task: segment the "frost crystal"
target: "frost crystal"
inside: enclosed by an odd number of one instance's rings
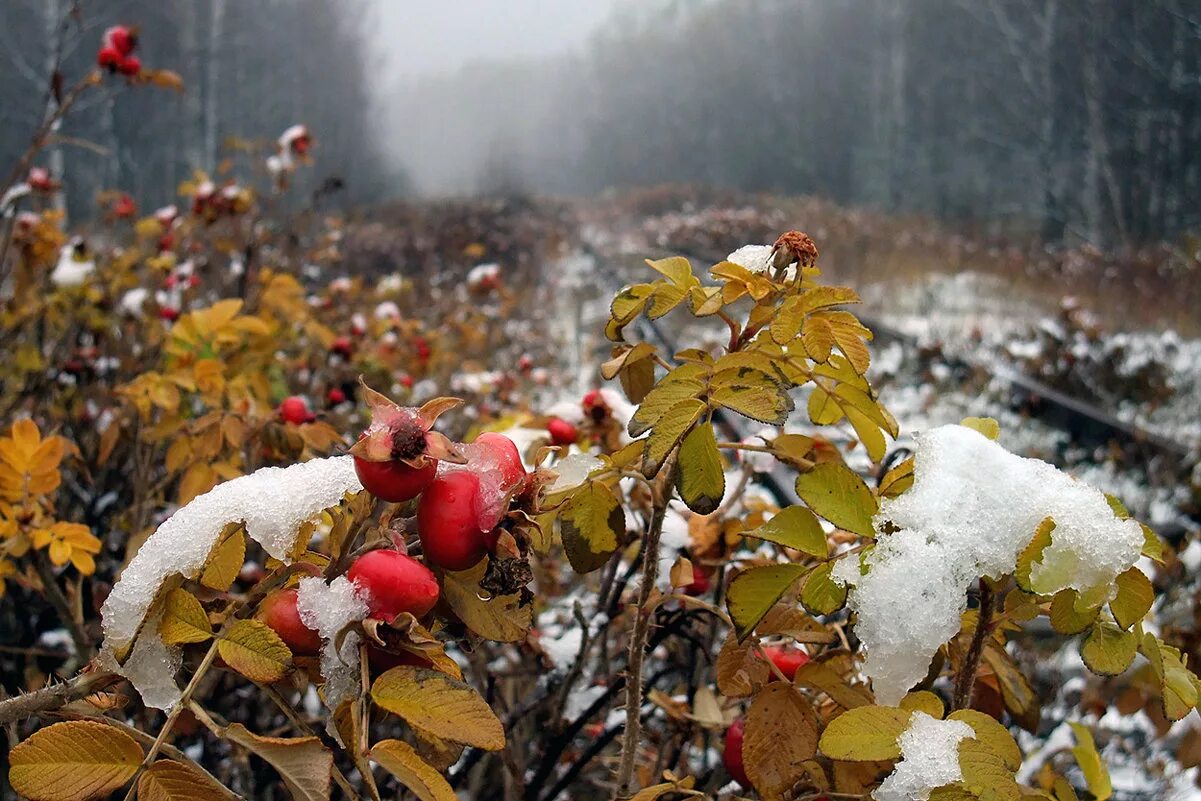
[[[1051,543],[1032,572],[1032,584],[1041,595],[1067,588],[1083,590],[1107,585],[1138,559],[1144,538],[1137,521],[1117,519],[1101,491],[1078,482],[1043,461],[1016,456],[972,429],[950,424],[916,437],[915,485],[897,498],[883,500],[874,522],[879,542],[862,561],[868,572],[862,576],[858,559],[842,559],[835,569],[835,578],[851,586],[847,604],[858,613],[857,633],[868,653],[864,669],[881,704],[895,705],[915,682],[925,675],[934,652],[958,633],[967,588],[980,576],[997,577],[1014,571],[1018,555],[1031,541],[1040,522],[1050,516],[1055,522]],[[884,534],[886,521],[900,530]]]
[[[336,647],[339,634],[349,623],[364,619],[368,613],[368,605],[353,583],[341,575],[328,584],[320,577],[304,577],[298,583],[297,606],[302,624],[320,633],[323,643],[320,660],[321,673],[325,681],[325,700],[330,709],[336,710],[339,703],[356,695],[359,684],[359,647],[360,637],[357,632],[350,632],[342,639],[341,648]]]
[[[102,607],[105,654],[110,658],[127,647],[142,628],[132,655],[120,672],[132,681],[147,704],[165,709],[180,697],[172,677],[178,667],[179,649],[166,647],[158,638],[156,620],[141,625],[166,579],[175,574],[194,579],[203,568],[224,527],[231,522],[244,521],[248,535],[262,545],[269,555],[286,562],[300,524],[339,502],[345,493],[361,490],[350,455],[306,462],[285,468],[268,467],[221,484],[192,500],[159,526],[133,557]]]
[[[927,801],[933,789],[960,781],[963,777],[958,756],[958,747],[961,740],[975,737],[973,729],[965,722],[953,720],[939,720],[923,712],[915,712],[899,741],[903,757],[894,770],[872,794],[874,801]]]

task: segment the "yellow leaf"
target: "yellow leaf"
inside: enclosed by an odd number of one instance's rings
[[[1115,596],[1110,602],[1110,608],[1118,625],[1127,630],[1145,616],[1152,606],[1155,596],[1154,589],[1149,579],[1139,568],[1132,566],[1116,578],[1117,592]]]
[[[712,424],[705,423],[695,426],[681,442],[676,480],[676,486],[681,498],[691,511],[701,515],[711,514],[719,508],[725,492],[725,476]]]
[[[159,627],[159,633],[166,644],[174,645],[207,641],[212,635],[212,629],[206,613],[198,600],[190,593],[185,590],[176,588],[167,595]]]
[[[816,755],[819,723],[808,701],[790,684],[777,682],[768,685],[756,695],[746,716],[742,755],[747,774],[755,788],[766,799],[782,799],[806,773],[801,764]]]
[[[852,709],[872,705],[872,699],[864,688],[852,685],[826,662],[811,661],[800,667],[794,678],[797,684],[820,690],[845,709]]]
[[[133,778],[143,758],[142,748],[131,736],[116,728],[94,721],[70,721],[46,726],[12,748],[8,756],[10,768],[8,778],[13,790],[30,801],[83,801],[107,796]]]
[[[1031,541],[1019,555],[1014,575],[1016,582],[1021,589],[1028,592],[1035,592],[1031,580],[1032,567],[1036,564],[1041,562],[1043,552],[1052,543],[1052,535],[1055,525],[1052,518],[1047,517],[1039,524]]]
[[[699,285],[699,281],[694,276],[689,262],[685,257],[675,256],[654,261],[647,259],[646,264],[664,276],[676,286],[687,289]]]
[[[671,408],[685,400],[695,398],[707,389],[705,383],[691,374],[707,372],[702,365],[686,365],[665,376],[645,397],[629,423],[628,430],[631,437],[637,437],[654,427]]]
[[[237,796],[216,782],[207,774],[189,764],[167,759],[160,759],[152,764],[140,777],[138,783],[138,801],[214,801],[218,799],[226,799],[236,801]]]
[[[872,705],[850,709],[830,721],[821,737],[819,746],[823,754],[832,759],[852,761],[871,761],[897,759],[902,755],[898,739],[907,726],[911,713],[907,710]]]
[[[244,563],[245,553],[245,540],[242,534],[242,524],[231,524],[215,546],[208,559],[199,580],[203,586],[221,592],[227,591],[239,574]]]
[[[221,729],[221,734],[267,762],[279,773],[294,801],[329,801],[329,785],[333,759],[332,752],[321,744],[318,737],[282,738],[258,736],[236,723]]]
[[[576,490],[559,509],[560,530],[565,552],[575,572],[586,573],[601,567],[621,544],[626,532],[626,526],[624,509],[610,488],[598,481],[588,481]]]
[[[1096,624],[1081,644],[1080,653],[1085,665],[1094,673],[1101,675],[1117,675],[1122,673],[1132,664],[1138,649],[1138,635],[1130,631],[1125,631],[1117,625],[1102,621]]]
[[[198,463],[192,465],[184,474],[180,481],[178,492],[178,504],[185,505],[199,495],[208,491],[214,487],[217,481],[217,476],[208,464]]]
[[[759,622],[807,570],[804,566],[796,564],[775,564],[749,568],[737,574],[731,581],[727,589],[727,607],[739,639],[745,639]]]
[[[959,742],[959,761],[963,777],[962,785],[976,797],[985,797],[999,801],[1018,801],[1021,796],[1021,790],[1014,779],[1013,771],[1008,768],[1003,757],[992,749],[989,744],[973,739],[965,739]]]
[[[468,685],[435,671],[405,666],[390,669],[376,679],[371,689],[372,699],[378,706],[399,716],[411,725],[440,738],[488,750],[500,750],[506,744],[503,726],[481,696]]]
[[[974,730],[977,741],[984,744],[1001,758],[1006,768],[1014,772],[1022,765],[1022,753],[1016,741],[1006,728],[994,718],[984,713],[969,708],[953,712],[948,719],[965,722]]]
[[[1000,431],[998,422],[992,418],[969,417],[962,420],[960,425],[974,430],[994,441],[998,439]]]
[[[826,536],[821,524],[813,513],[805,506],[795,505],[782,510],[761,526],[749,532],[745,532],[745,536],[772,542],[822,558],[827,557],[828,549]]]
[[[816,567],[807,577],[801,592],[801,601],[805,608],[814,614],[827,615],[836,612],[845,605],[848,591],[846,586],[835,582],[831,575],[835,562],[826,562]]]
[[[810,316],[805,319],[801,329],[802,343],[804,350],[812,360],[821,363],[828,362],[835,343],[834,331],[826,320],[817,316]]]
[[[259,620],[243,619],[235,622],[218,642],[218,651],[223,660],[235,670],[255,682],[270,683],[281,679],[291,664],[291,652],[275,632]]]
[[[413,793],[421,801],[457,801],[457,797],[453,790],[443,777],[435,768],[424,761],[411,746],[400,740],[390,739],[378,742],[371,748],[370,758],[396,777],[400,784]]]
[[[932,692],[923,690],[908,693],[900,702],[899,708],[911,711],[921,711],[936,719],[942,719],[945,711],[944,705],[941,699]]]
[[[872,519],[877,510],[877,500],[861,478],[844,464],[837,462],[824,462],[797,477],[796,484],[797,493],[814,512],[839,527],[864,536],[874,536]]]
[[[479,585],[488,564],[484,559],[479,564],[467,571],[443,573],[442,596],[456,614],[471,631],[490,640],[501,642],[517,642],[524,638],[533,625],[533,604],[520,605],[520,594],[491,597],[488,601],[482,599]]]
[[[724,407],[741,415],[768,425],[781,426],[785,424],[795,405],[792,399],[781,385],[765,380],[760,383],[734,384],[727,384],[715,387],[710,396],[712,404]]]
[[[1113,791],[1108,771],[1097,750],[1090,730],[1080,723],[1069,722],[1075,736],[1077,744],[1071,750],[1083,774],[1089,791],[1097,801],[1105,801],[1111,796]]]
[[[708,409],[703,401],[689,398],[673,406],[659,419],[647,440],[642,467],[643,474],[649,478],[654,477],[659,471],[668,455]]]

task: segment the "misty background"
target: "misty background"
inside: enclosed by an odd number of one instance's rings
[[[83,0],[79,17],[56,29],[69,0],[4,0],[0,19],[0,158],[14,162],[44,110],[46,81],[59,53],[68,80],[89,69],[103,28],[120,21],[141,23],[143,63],[180,72],[188,89],[128,92],[114,79],[74,114],[46,159],[67,179],[67,207],[76,218],[95,214],[95,192],[107,187],[129,191],[144,204],[167,203],[196,167],[262,175],[262,156],[280,132],[297,121],[308,124],[318,140],[317,161],[302,177],[299,196],[334,175],[346,186],[333,202],[353,207],[400,196],[517,193],[591,195],[607,189],[681,183],[823,198],[887,211],[925,214],[974,229],[1109,247],[1177,239],[1201,225],[1201,0],[622,0],[423,3],[406,0]]]

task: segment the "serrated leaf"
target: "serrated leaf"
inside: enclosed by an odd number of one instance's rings
[[[680,402],[673,406],[659,419],[647,440],[642,467],[643,475],[651,479],[658,473],[667,457],[707,411],[707,404],[694,398]]]
[[[647,318],[651,320],[655,320],[666,315],[677,307],[687,298],[689,293],[687,289],[665,281],[656,281],[653,285],[654,290],[650,302],[645,311]]]
[[[692,512],[702,515],[711,514],[719,508],[725,493],[725,476],[713,428],[708,422],[694,427],[681,442],[676,477],[676,487],[681,498]]]
[[[845,606],[848,591],[846,586],[835,582],[831,576],[835,562],[827,562],[816,567],[807,577],[801,593],[801,601],[804,607],[813,614],[822,615],[832,614]]]
[[[620,372],[619,379],[623,389],[631,403],[637,404],[643,401],[646,396],[655,384],[655,362],[648,359],[643,359],[630,364]]]
[[[653,286],[644,283],[625,287],[617,293],[610,305],[610,317],[616,323],[623,326],[635,319],[645,306],[653,293]]]
[[[799,668],[793,679],[797,684],[813,688],[824,692],[836,703],[846,709],[851,709],[872,705],[872,699],[865,689],[852,685],[826,662],[811,661]]]
[[[39,730],[12,748],[8,755],[9,771],[8,780],[14,791],[30,801],[85,801],[106,796],[130,781],[136,773],[143,758],[142,748],[131,736],[116,728],[95,721],[70,721],[53,724]]]
[[[749,532],[745,532],[744,536],[768,541],[804,552],[820,558],[825,558],[828,553],[828,545],[825,533],[817,518],[807,507],[795,505],[782,510],[761,526]]]
[[[839,527],[872,538],[875,534],[871,520],[877,511],[877,500],[871,491],[860,477],[840,462],[826,462],[817,465],[811,470],[798,476],[796,483],[797,493],[814,512]]]
[[[781,385],[764,382],[759,384],[725,385],[714,388],[710,395],[710,399],[713,404],[729,409],[741,415],[768,425],[781,426],[785,424],[794,406],[792,399]]]
[[[806,572],[806,567],[794,564],[777,564],[772,565],[752,567],[737,574],[728,585],[726,598],[728,611],[734,623],[739,640],[744,639],[771,609],[785,592]]]
[[[1085,779],[1087,788],[1097,801],[1106,801],[1112,794],[1113,790],[1108,771],[1097,750],[1091,733],[1088,728],[1078,722],[1069,722],[1076,739],[1076,744],[1071,750]]]
[[[1140,523],[1144,536],[1144,542],[1141,553],[1151,559],[1162,564],[1164,561],[1164,544],[1149,526]]]
[[[369,756],[391,774],[421,801],[457,801],[457,797],[450,785],[436,769],[424,761],[409,744],[399,740],[390,739],[379,742],[372,746]]]
[[[655,426],[659,421],[672,407],[685,400],[696,398],[707,388],[702,381],[687,375],[680,375],[681,367],[662,379],[646,396],[632,417],[627,429],[631,437],[638,437]]]
[[[826,320],[819,316],[810,316],[805,318],[801,329],[802,345],[806,353],[813,361],[821,363],[829,361],[833,349],[836,343],[834,330]]]
[[[768,685],[756,695],[747,713],[742,748],[742,756],[747,775],[758,792],[766,799],[782,799],[807,773],[802,763],[816,755],[819,723],[810,705],[792,685],[781,682]]]
[[[1181,720],[1197,705],[1199,689],[1194,677],[1186,668],[1179,650],[1167,645],[1150,633],[1145,633],[1139,650],[1147,659],[1161,686],[1161,696],[1165,717],[1173,721]]]
[[[1051,624],[1056,632],[1067,635],[1076,634],[1084,631],[1095,621],[1100,611],[1099,607],[1080,609],[1078,603],[1079,595],[1074,589],[1063,589],[1053,597],[1049,616]]]
[[[234,801],[238,798],[235,794],[214,781],[209,775],[189,764],[167,759],[159,759],[144,771],[139,779],[137,795],[138,801],[215,801],[220,798]]]
[[[679,256],[674,256],[658,260],[646,260],[646,264],[664,276],[674,285],[686,289],[700,284],[693,274],[691,265],[687,258]]]
[[[520,605],[520,594],[495,596],[486,601],[481,599],[480,582],[487,568],[487,560],[481,560],[477,565],[466,571],[456,572],[448,571],[443,574],[442,587],[442,596],[454,612],[471,631],[487,639],[498,642],[516,642],[525,638],[533,624],[533,604]]]
[[[601,365],[600,372],[603,378],[610,381],[617,376],[622,370],[635,363],[651,358],[655,352],[654,346],[647,343],[641,343],[631,346],[615,346],[613,358]]]
[[[771,324],[771,335],[774,342],[783,345],[795,339],[800,332],[805,313],[802,298],[794,296],[785,299],[781,304]]]
[[[248,750],[268,763],[278,772],[294,801],[329,801],[330,793],[329,788],[331,772],[333,765],[333,755],[316,736],[292,738],[284,738],[261,736],[249,731],[242,724],[236,723],[225,727],[220,731],[224,737]]]
[[[378,706],[397,715],[415,727],[446,740],[493,751],[504,748],[505,736],[502,724],[485,701],[472,687],[438,672],[407,666],[391,668],[376,679],[371,688],[371,697]]]
[[[941,720],[945,713],[945,708],[941,699],[931,691],[922,690],[910,692],[900,701],[899,708],[911,711],[921,711],[933,718]]]
[[[275,632],[263,622],[252,619],[242,619],[234,622],[218,642],[218,651],[221,657],[230,667],[255,682],[270,683],[277,681],[284,676],[291,664],[292,653]]]
[[[1019,555],[1015,570],[1015,580],[1019,587],[1027,592],[1035,592],[1031,582],[1031,572],[1034,565],[1041,562],[1043,552],[1052,544],[1052,534],[1055,524],[1052,518],[1047,517],[1038,525],[1030,542]]]
[[[565,552],[574,570],[580,573],[586,573],[601,567],[619,546],[624,538],[626,527],[624,510],[611,489],[601,482],[589,481],[576,490],[559,510],[560,530]]]
[[[158,631],[164,642],[170,645],[205,642],[212,636],[212,629],[208,617],[198,599],[186,590],[176,588],[167,595]]]
[[[1138,637],[1134,632],[1126,631],[1115,625],[1102,621],[1095,624],[1081,644],[1080,653],[1085,665],[1094,673],[1101,675],[1120,675],[1132,664],[1138,649]]]
[[[1016,741],[1006,728],[991,716],[973,709],[962,709],[949,714],[948,719],[962,721],[972,727],[978,741],[984,744],[1001,758],[1006,768],[1015,772],[1022,764],[1022,752]]]
[[[829,722],[820,739],[819,748],[824,755],[834,760],[859,761],[897,760],[902,755],[898,739],[907,726],[912,713],[907,710],[872,705],[849,709]]]
[[[963,777],[963,786],[977,796],[983,796],[1000,801],[1018,801],[1021,797],[1021,791],[1014,778],[1013,771],[1007,768],[1005,758],[983,742],[971,738],[960,740],[958,750],[959,762]]]
[[[227,591],[239,574],[244,563],[245,555],[245,541],[240,524],[231,525],[231,530],[220,539],[209,556],[199,580],[203,586],[221,592]]]
[[[913,485],[914,479],[914,468],[915,462],[914,457],[909,457],[888,471],[880,481],[877,491],[880,497],[893,498],[898,496]]]
[[[801,296],[804,312],[808,313],[833,306],[861,303],[861,299],[855,291],[848,287],[824,286],[814,286],[804,292]]]
[[[722,694],[730,698],[746,697],[750,695],[759,687],[767,683],[771,670],[767,662],[760,658],[754,648],[754,644],[740,642],[736,635],[728,638],[719,651],[716,662],[715,669],[717,687]]]
[[[1144,617],[1151,608],[1155,597],[1154,589],[1148,577],[1134,565],[1116,577],[1117,593],[1110,603],[1110,608],[1118,625],[1127,630]]]
[[[847,418],[872,462],[878,462],[883,459],[887,452],[887,445],[883,434],[877,424],[855,408],[843,408]]]
[[[828,393],[820,387],[815,386],[810,393],[807,405],[807,411],[812,422],[817,425],[833,425],[844,417],[843,407]]]

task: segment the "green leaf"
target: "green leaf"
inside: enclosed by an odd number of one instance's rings
[[[795,505],[782,510],[761,526],[750,532],[746,532],[745,536],[765,540],[823,558],[828,555],[828,546],[825,533],[818,519],[807,507]]]
[[[1080,608],[1079,602],[1079,593],[1072,589],[1064,589],[1053,596],[1050,612],[1050,621],[1053,628],[1058,633],[1067,635],[1076,634],[1084,631],[1094,623],[1100,611],[1099,607],[1088,607]]]
[[[1144,542],[1141,553],[1151,559],[1162,564],[1164,561],[1164,544],[1150,527],[1145,524],[1140,524],[1144,535]]]
[[[806,579],[801,595],[801,601],[804,607],[813,614],[822,615],[832,614],[845,606],[848,591],[846,586],[835,582],[831,575],[835,562],[828,562],[820,565],[813,570]]]
[[[666,376],[646,395],[629,423],[628,430],[631,437],[637,437],[654,427],[663,416],[674,406],[684,400],[697,397],[707,388],[704,382],[688,374],[698,371],[706,372],[702,366],[690,365],[687,370],[679,368]]]
[[[658,473],[669,454],[707,411],[707,406],[703,401],[696,399],[687,399],[673,406],[658,421],[647,440],[642,466],[642,473],[648,478],[652,478]]]
[[[1154,589],[1148,577],[1136,567],[1132,566],[1116,578],[1117,592],[1110,604],[1110,608],[1119,626],[1124,629],[1130,629],[1132,625],[1142,619],[1150,609],[1155,597]]]
[[[814,512],[839,527],[851,532],[870,537],[876,536],[871,521],[877,510],[877,500],[862,478],[840,462],[826,462],[817,465],[810,471],[799,475],[796,481],[796,492]]]
[[[739,640],[745,639],[764,616],[807,570],[804,566],[793,564],[777,564],[772,565],[752,567],[737,574],[731,581],[727,589],[727,606]]]
[[[580,573],[587,573],[602,566],[619,546],[626,532],[625,515],[620,502],[609,487],[599,481],[589,481],[572,494],[559,510],[560,530],[565,552],[574,570]]]
[[[681,443],[676,478],[676,486],[681,498],[692,512],[702,515],[710,514],[717,510],[724,496],[725,488],[725,476],[712,424],[706,423],[694,427]]]
[[[908,710],[872,705],[850,709],[830,721],[820,739],[819,746],[821,752],[831,759],[846,761],[877,761],[898,759],[901,755],[899,738],[907,726],[912,713]]]
[[[1080,653],[1085,665],[1094,673],[1101,675],[1117,675],[1122,673],[1133,663],[1138,647],[1138,637],[1134,632],[1126,631],[1116,625],[1104,621],[1096,624],[1081,644]]]
[[[1108,771],[1097,750],[1091,732],[1080,723],[1068,722],[1076,737],[1077,744],[1071,750],[1084,776],[1087,787],[1097,801],[1105,801],[1112,796],[1112,786]]]

